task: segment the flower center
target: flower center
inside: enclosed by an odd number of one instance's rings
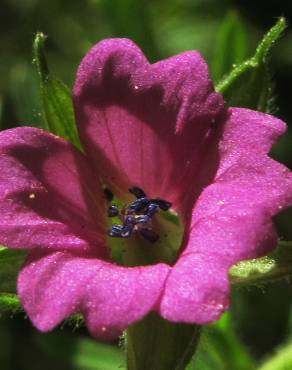
[[[139,233],[143,238],[152,243],[154,243],[159,240],[159,234],[153,229],[152,222],[154,216],[161,211],[167,211],[171,208],[171,203],[160,198],[148,198],[144,191],[136,186],[128,190],[137,198],[133,202],[125,206],[120,210],[118,206],[112,204],[108,209],[108,217],[119,217],[121,221],[121,224],[113,224],[108,231],[108,235],[111,237],[122,238],[128,238],[134,233]],[[107,189],[106,195],[109,200],[112,200],[110,194]]]

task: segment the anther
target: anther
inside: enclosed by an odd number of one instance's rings
[[[112,228],[108,231],[108,235],[112,237],[120,237],[125,238],[129,237],[132,233],[134,225],[118,225],[116,224],[112,226]]]
[[[133,187],[129,189],[129,192],[136,196],[137,199],[146,197],[146,194],[145,193],[141,188],[137,187]]]
[[[143,238],[152,243],[154,243],[159,240],[159,235],[157,233],[150,229],[146,228],[143,228],[139,230]]]
[[[148,198],[144,197],[138,199],[132,203],[127,207],[127,211],[132,212],[136,212],[134,213],[140,212],[144,209],[150,204],[150,200]]]
[[[139,233],[143,238],[152,243],[156,242],[159,238],[159,236],[149,225],[154,215],[161,210],[166,211],[171,207],[171,203],[160,198],[149,199],[143,190],[137,187],[133,187],[128,191],[138,198],[120,211],[116,205],[111,205],[108,209],[108,217],[114,217],[119,216],[123,224],[122,225],[114,224],[108,232],[108,236],[125,238],[129,237],[134,231]],[[105,190],[105,194],[110,194],[106,189]]]
[[[166,211],[168,211],[172,205],[172,203],[164,200],[160,198],[156,198],[154,199],[150,199],[150,202],[153,203],[157,204],[161,210]]]
[[[111,190],[107,189],[109,188],[104,188],[104,194],[107,201],[110,202],[113,200],[114,196],[114,195]]]
[[[117,206],[115,205],[111,205],[108,209],[108,217],[115,217],[119,215],[119,211]]]
[[[149,205],[147,210],[147,214],[151,219],[154,215],[154,214],[158,212],[159,211],[159,207],[158,205],[154,203],[150,203],[150,205]]]
[[[133,224],[131,224],[123,226],[121,233],[121,237],[123,238],[127,238],[127,237],[131,236],[134,226]]]
[[[108,235],[112,237],[121,237],[122,229],[123,229],[123,225],[120,225],[114,224],[108,232]]]

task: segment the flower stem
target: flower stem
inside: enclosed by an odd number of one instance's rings
[[[155,313],[151,313],[146,318],[130,327],[126,333],[126,342],[128,370],[181,370],[185,369],[192,356],[196,349],[200,336],[201,330],[200,326],[175,323],[170,322],[160,317]]]

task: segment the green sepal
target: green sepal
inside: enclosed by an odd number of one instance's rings
[[[152,369],[167,370],[171,369],[176,370],[184,370],[191,359],[197,347],[201,332],[201,326],[170,322],[162,318],[155,313],[151,313],[142,320],[129,327],[126,332],[127,370],[145,370]]]
[[[0,293],[10,293],[14,294],[16,291],[16,281],[17,275],[21,266],[24,262],[27,254],[27,252],[20,250],[13,250],[2,247],[0,247]]]
[[[222,93],[229,106],[238,106],[253,109],[260,111],[269,113],[274,110],[273,99],[273,86],[271,82],[268,67],[267,58],[273,45],[279,38],[287,26],[286,22],[284,18],[279,18],[278,22],[266,34],[258,46],[254,55],[254,56],[248,59],[244,62],[234,67],[230,73],[217,84],[216,91]]]
[[[81,146],[77,132],[75,121],[72,99],[70,90],[62,81],[51,75],[48,66],[45,55],[44,44],[47,37],[42,33],[37,33],[33,43],[34,59],[40,79],[41,95],[42,108],[45,128],[55,134],[68,140],[80,149]]]
[[[219,30],[212,64],[211,65],[212,74],[214,81],[220,80],[224,75],[230,71],[233,66],[245,60],[248,55],[248,35],[246,27],[238,13],[234,10],[231,10],[224,18]]]
[[[288,242],[280,241],[277,248],[272,254],[261,258],[243,261],[240,262],[231,268],[229,274],[231,283],[236,287],[254,285],[258,285],[284,278],[288,278],[292,276],[292,242]]]

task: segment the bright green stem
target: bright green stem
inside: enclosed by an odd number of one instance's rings
[[[128,370],[181,370],[185,369],[192,356],[196,349],[200,336],[201,330],[200,326],[183,324],[173,323],[163,319],[155,313],[152,313],[143,320],[131,326],[126,333],[126,345]]]

